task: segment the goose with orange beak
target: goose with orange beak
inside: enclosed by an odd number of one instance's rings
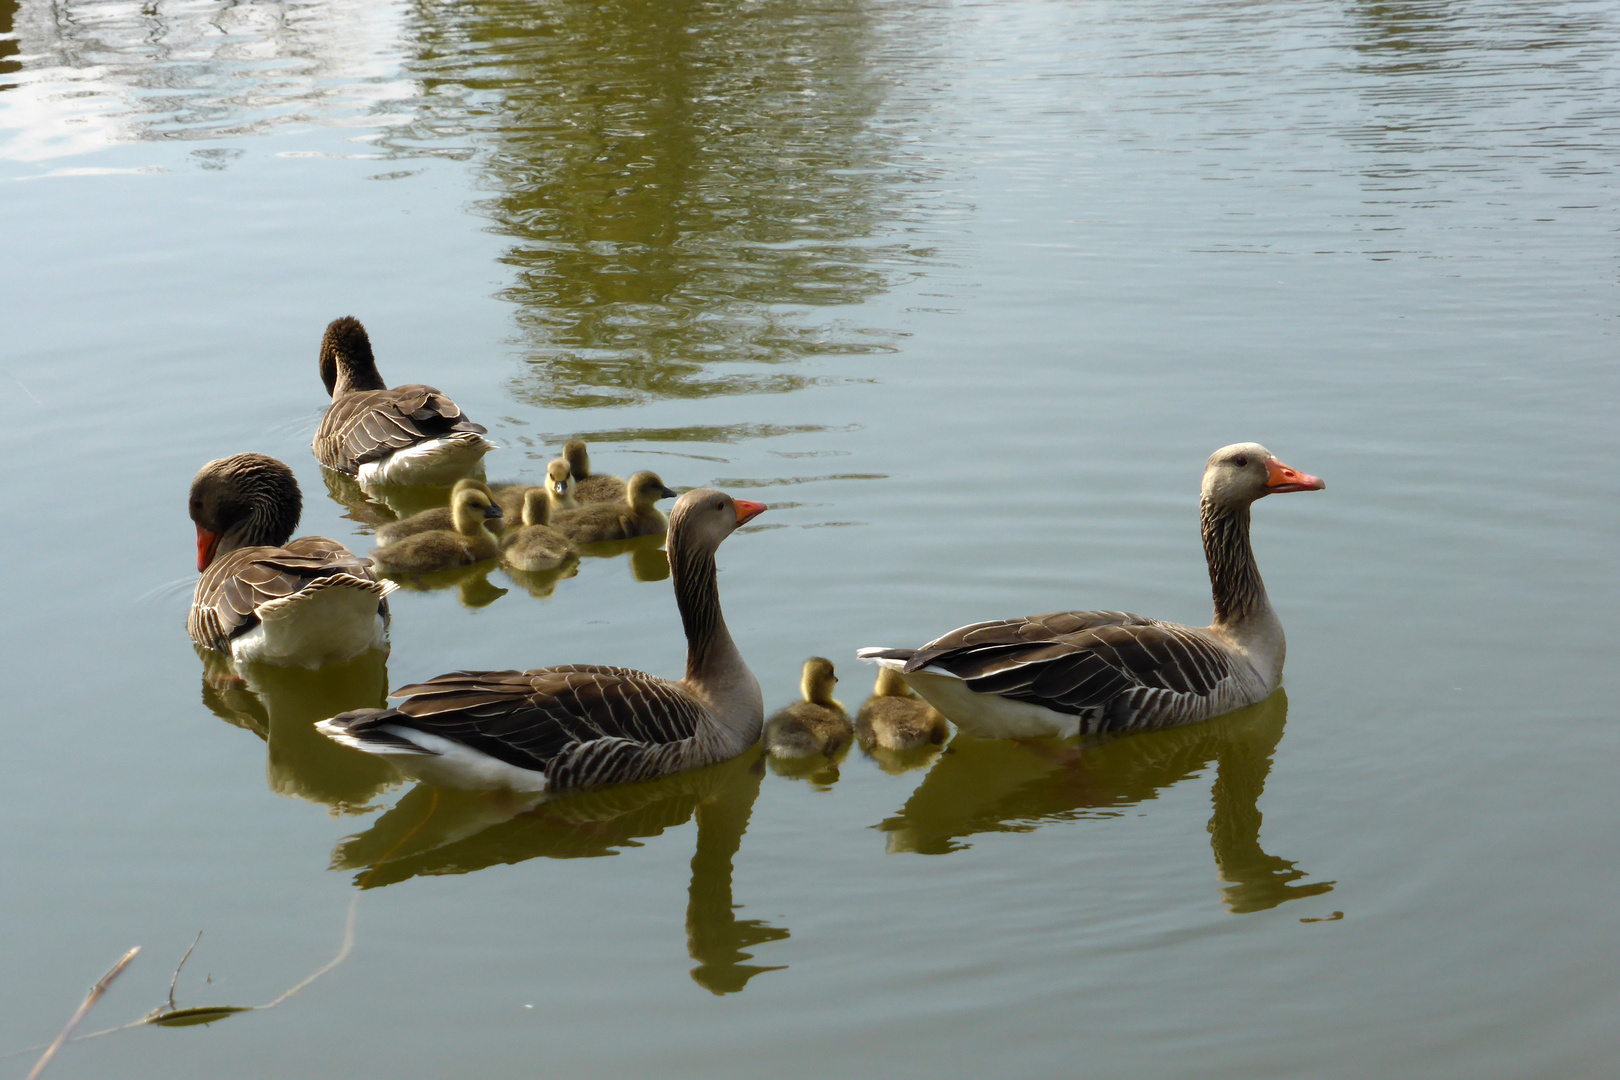
[[[721,541],[767,508],[708,488],[682,494],[670,513],[667,547],[673,585],[687,640],[686,673],[676,682],[627,668],[574,664],[524,671],[455,672],[402,688],[390,696],[405,699],[393,708],[356,710],[319,722],[318,729],[340,743],[387,758],[404,772],[432,783],[461,788],[547,792],[655,778],[731,759],[759,741],[764,705],[758,681],[743,660],[725,624],[718,595],[715,554]]]
[[[1214,618],[1208,627],[1196,628],[1116,611],[1068,611],[962,626],[917,649],[864,648],[857,655],[897,671],[917,693],[968,734],[984,737],[1023,737],[1148,730],[1205,720],[1263,700],[1280,686],[1286,648],[1282,627],[1269,601],[1249,543],[1250,506],[1269,494],[1323,490],[1324,481],[1282,463],[1260,444],[1242,442],[1218,449],[1206,463],[1200,501],[1202,533],[1214,600]]]

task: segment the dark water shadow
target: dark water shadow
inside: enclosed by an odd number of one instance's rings
[[[400,782],[398,773],[378,758],[340,746],[315,730],[314,723],[353,708],[383,707],[387,692],[386,653],[376,649],[349,662],[311,670],[252,663],[237,665],[217,653],[198,648],[204,666],[201,695],[205,706],[220,719],[258,735],[267,745],[267,783],[273,792],[314,802],[347,814],[369,811],[371,800]]]
[[[1286,694],[1281,689],[1260,704],[1200,724],[1134,735],[1089,737],[1078,740],[979,740],[958,733],[898,814],[875,826],[888,834],[889,851],[943,854],[967,848],[964,839],[978,834],[1027,832],[1057,822],[1116,817],[1216,765],[1209,833],[1225,906],[1234,913],[1262,911],[1291,900],[1326,894],[1337,882],[1299,882],[1308,875],[1293,862],[1267,853],[1260,845],[1261,813],[1257,806],[1288,716]]]
[[[782,967],[749,964],[752,947],[787,938],[790,932],[761,920],[738,919],[732,892],[732,867],[760,788],[764,767],[758,747],[729,762],[647,783],[615,786],[553,799],[502,792],[463,792],[419,783],[365,831],[340,841],[332,854],[332,869],[354,871],[357,888],[370,889],[401,883],[416,877],[461,874],[536,858],[589,858],[615,855],[696,818],[697,830],[686,917],[689,954],[696,962],[691,977],[715,995],[740,991],[755,975]]]

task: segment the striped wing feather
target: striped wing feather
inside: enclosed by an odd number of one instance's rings
[[[390,696],[406,698],[392,710],[352,712],[336,718],[352,736],[375,739],[383,725],[398,724],[455,741],[513,766],[545,773],[552,789],[639,779],[661,774],[655,763],[676,745],[695,737],[704,707],[676,684],[629,668],[571,665],[526,671],[455,672],[397,690]]]
[[[1088,718],[1087,730],[1123,730],[1152,725],[1182,704],[1211,695],[1222,684],[1243,676],[1235,667],[1238,660],[1194,629],[1118,611],[1056,612],[1050,614],[964,626],[920,648],[905,663],[907,673],[934,666],[963,679],[972,690],[1036,704],[1059,712]]]
[[[200,577],[188,617],[188,632],[193,641],[212,649],[229,651],[231,639],[254,628],[261,621],[256,611],[261,605],[326,588],[353,587],[375,590],[379,599],[379,612],[386,613],[386,586],[373,578],[369,559],[353,554],[341,544],[325,537],[312,536],[295,539],[282,548],[260,546],[240,548],[213,560]]]
[[[325,413],[314,440],[314,453],[324,466],[352,475],[363,465],[424,441],[458,434],[483,435],[488,429],[468,420],[456,404],[432,386],[413,384],[390,389],[352,392],[335,400]]]

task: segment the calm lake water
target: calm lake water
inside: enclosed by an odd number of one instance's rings
[[[128,1022],[167,1002],[172,970],[202,930],[174,994],[179,1006],[270,1003],[337,955],[352,912],[352,952],[276,1008],[187,1029],[141,1028],[67,1046],[47,1076],[208,1076],[1558,1078],[1613,1075],[1620,1052],[1617,752],[1620,490],[1620,8],[1592,2],[864,2],[58,2],[0,0],[0,392],[4,392],[7,748],[0,760],[0,1054],[20,1077],[101,973],[132,944],[145,947],[80,1031]],[[772,508],[719,552],[725,612],[773,707],[792,701],[805,657],[832,657],[852,709],[872,685],[857,646],[917,644],[967,620],[1095,606],[1203,623],[1210,607],[1195,510],[1203,459],[1220,444],[1257,439],[1328,488],[1255,508],[1256,549],[1290,641],[1286,691],[1252,710],[1186,729],[1089,744],[957,741],[938,759],[880,763],[859,753],[809,776],[746,758],[707,772],[542,807],[419,787],[313,733],[313,721],[439,671],[601,661],[678,674],[685,646],[656,547],[587,561],[563,581],[489,575],[396,596],[388,661],[215,681],[183,632],[195,567],[185,490],[205,459],[256,449],[291,463],[306,494],[303,529],[366,547],[385,509],[340,503],[307,449],[325,400],[315,363],[321,329],[345,313],[369,326],[385,379],[436,383],[492,431],[491,477],[535,477],[565,438],[583,434],[602,470],[724,488]]]

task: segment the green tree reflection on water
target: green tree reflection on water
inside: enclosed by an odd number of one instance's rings
[[[514,0],[483,0],[454,6],[419,5],[411,24],[418,55],[407,67],[423,87],[409,126],[389,136],[396,152],[451,152],[465,139],[493,193],[479,208],[512,243],[503,256],[517,278],[501,295],[515,303],[531,369],[511,386],[516,398],[544,406],[591,407],[673,398],[795,390],[816,377],[789,362],[819,355],[893,350],[895,333],[865,324],[849,310],[887,288],[927,253],[910,248],[894,229],[905,213],[896,137],[879,119],[886,84],[875,69],[873,18],[859,4],[668,4],[655,0],[535,4]]]

